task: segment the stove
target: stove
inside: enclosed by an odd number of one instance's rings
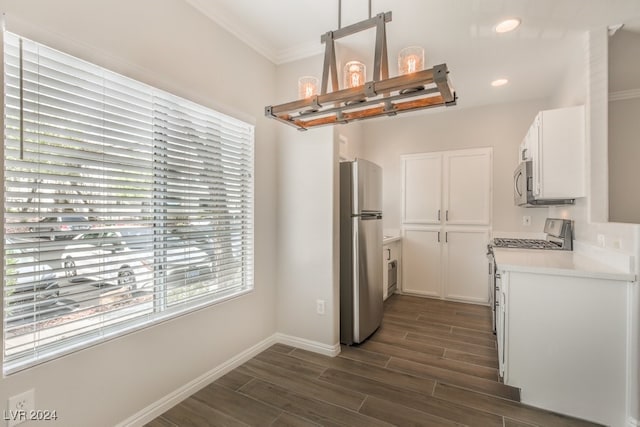
[[[548,218],[545,223],[544,231],[546,234],[546,239],[532,239],[510,238],[494,238],[490,246],[494,248],[540,249],[545,250],[566,250],[571,251],[573,248],[573,224],[571,220]]]
[[[555,250],[570,251],[573,249],[573,223],[571,220],[547,218],[545,224],[544,230],[547,239],[498,238],[494,238],[488,248],[487,252],[489,267],[490,305],[492,309],[492,322],[494,334],[496,332],[496,326],[499,301],[498,297],[500,277],[498,273],[493,248],[516,249]]]
[[[492,244],[493,248],[507,248],[530,249],[560,250],[564,249],[560,243],[547,240],[535,239],[504,238],[494,238]]]

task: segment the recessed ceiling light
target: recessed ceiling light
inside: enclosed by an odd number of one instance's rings
[[[497,24],[494,29],[496,33],[504,33],[509,32],[514,30],[520,25],[521,21],[520,19],[516,18],[511,18],[503,21]]]
[[[504,78],[500,78],[491,82],[491,85],[494,87],[498,87],[506,85],[508,83],[508,79]]]

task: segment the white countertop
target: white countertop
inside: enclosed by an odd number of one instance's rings
[[[385,235],[384,237],[383,235],[383,246],[391,243],[397,241],[401,240],[401,236],[389,236]]]
[[[610,267],[584,255],[571,251],[564,251],[525,249],[507,249],[493,248],[495,260],[499,270],[545,274],[606,279],[610,280],[635,281],[635,275],[627,272]]]

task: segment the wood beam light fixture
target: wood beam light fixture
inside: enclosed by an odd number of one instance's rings
[[[395,115],[399,113],[441,106],[451,106],[456,104],[457,96],[449,81],[447,64],[440,64],[428,69],[422,69],[424,59],[412,51],[409,66],[400,70],[401,75],[389,78],[389,72],[386,33],[386,23],[392,20],[392,12],[385,12],[368,19],[322,35],[321,42],[325,44],[325,50],[322,79],[319,94],[300,90],[298,100],[282,104],[264,107],[266,116],[303,130],[319,126],[341,124],[356,120]],[[375,50],[372,81],[364,82],[365,70],[364,64],[354,61],[348,62],[345,66],[343,77],[345,86],[340,90],[336,59],[335,40],[369,29],[376,27]],[[327,91],[331,80],[331,92]]]

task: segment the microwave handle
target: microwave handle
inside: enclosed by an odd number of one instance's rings
[[[523,174],[522,173],[518,173],[515,178],[514,181],[514,190],[519,197],[523,196],[519,189],[518,183],[520,179],[521,179]]]

